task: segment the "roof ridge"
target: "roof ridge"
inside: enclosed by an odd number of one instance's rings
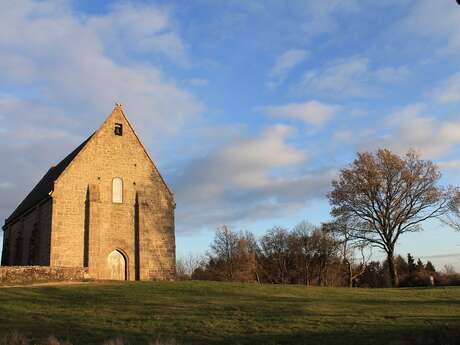
[[[5,226],[18,218],[39,203],[49,197],[49,193],[54,189],[54,183],[59,177],[65,169],[74,159],[78,154],[86,145],[93,136],[94,132],[91,136],[84,141],[76,148],[63,158],[57,165],[50,167],[47,171],[30,192],[5,221]]]

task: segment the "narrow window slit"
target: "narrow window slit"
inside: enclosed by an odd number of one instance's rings
[[[117,177],[113,179],[112,201],[114,203],[123,203],[123,181],[122,179]]]
[[[114,131],[115,135],[120,136],[124,135],[123,134],[123,125],[121,123],[117,123],[116,122]]]

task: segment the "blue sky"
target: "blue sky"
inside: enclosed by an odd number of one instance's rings
[[[116,100],[121,103],[176,195],[177,205],[177,243],[179,255],[204,252],[213,236],[213,230],[223,223],[260,234],[274,225],[291,226],[305,219],[316,224],[329,219],[329,207],[325,196],[338,169],[350,162],[358,151],[387,147],[400,154],[413,147],[424,157],[438,163],[443,173],[443,183],[460,185],[460,9],[454,0],[411,0],[234,1],[34,1],[18,0],[1,10],[0,18],[0,216],[5,218],[46,170],[97,128],[111,111]],[[397,250],[401,253],[433,258],[437,266],[450,263],[460,267],[460,234],[431,222],[424,232],[403,236]]]

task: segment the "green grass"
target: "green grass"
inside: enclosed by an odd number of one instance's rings
[[[207,282],[180,282],[176,283],[93,283],[82,285],[31,287],[0,289],[0,334],[16,331],[37,341],[52,335],[68,340],[75,344],[101,344],[105,339],[121,336],[132,344],[144,344],[157,337],[174,338],[181,344],[390,344],[460,344],[460,288],[380,289],[354,289],[310,288],[299,286],[237,284]]]

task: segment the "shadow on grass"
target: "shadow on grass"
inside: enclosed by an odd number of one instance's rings
[[[225,345],[346,345],[350,344],[357,345],[457,345],[460,331],[452,328],[442,328],[444,329],[407,330],[403,332],[391,332],[385,331],[365,332],[358,334],[338,332],[333,332],[322,334],[303,332],[270,335],[266,334],[249,334],[226,336],[213,338],[207,337],[176,335],[175,340],[169,340],[167,344],[188,345],[216,345],[220,344]],[[160,339],[151,334],[136,334],[127,331],[108,334],[95,338],[77,337],[70,335],[56,334],[56,342],[52,342],[52,345],[123,345],[134,344],[138,345],[161,344],[165,343],[152,341],[152,339]],[[30,344],[48,344],[48,336],[39,337],[29,336],[31,340]],[[19,342],[0,342],[0,345],[25,345],[29,343],[23,340]],[[21,337],[23,339],[28,337]]]
[[[68,340],[74,344],[101,344],[108,338],[124,337],[130,344],[148,344],[150,340],[160,336],[173,338],[182,344],[344,344],[408,345],[455,344],[460,333],[460,311],[447,297],[431,299],[411,298],[407,291],[403,297],[390,300],[388,295],[382,297],[377,293],[363,298],[364,293],[357,291],[355,296],[347,289],[342,297],[337,290],[313,290],[305,296],[305,290],[220,284],[137,284],[96,284],[91,286],[24,288],[3,290],[0,295],[0,335],[16,330],[38,342],[52,335]],[[371,314],[362,313],[363,306],[374,306]],[[414,311],[409,308],[415,304],[420,308]],[[351,309],[349,304],[356,304],[359,309]],[[435,304],[441,311],[432,311]],[[458,292],[453,300],[458,302]]]
[[[356,345],[455,345],[459,344],[458,339],[460,335],[460,331],[448,328],[436,330],[423,330],[417,329],[400,332],[363,332],[358,334],[350,333],[333,332],[324,334],[315,334],[298,332],[294,334],[268,335],[262,335],[258,334],[241,336],[234,336],[223,339],[222,343],[217,342],[212,344],[235,344],[247,345],[251,344],[280,345],[347,345],[351,344]]]

